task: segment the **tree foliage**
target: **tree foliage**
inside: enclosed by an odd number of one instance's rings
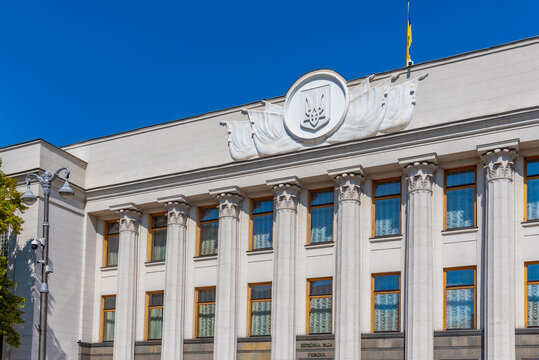
[[[8,276],[7,272],[8,268],[8,261],[4,254],[0,254],[0,339],[4,338],[9,345],[16,347],[20,347],[20,337],[13,327],[14,324],[23,323],[22,315],[25,298],[14,295],[13,290],[16,285]],[[24,219],[19,216],[26,208],[22,202],[20,193],[16,190],[17,182],[15,179],[7,177],[0,169],[0,234],[4,233],[19,234]]]

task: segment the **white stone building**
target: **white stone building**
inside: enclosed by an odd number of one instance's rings
[[[284,97],[90,140],[59,148],[41,139],[0,148],[4,172],[19,179],[22,192],[26,174],[69,166],[76,198],[65,201],[53,193],[51,201],[51,260],[48,359],[217,359],[410,359],[479,359],[502,360],[539,358],[539,75],[539,41],[538,37],[347,81],[331,70],[317,70],[299,79]],[[7,237],[11,274],[18,283],[17,293],[27,298],[25,324],[21,326],[22,348],[5,350],[2,359],[37,359],[40,281],[29,239],[41,235],[43,197],[24,213],[24,230],[18,237]],[[40,193],[38,185],[32,184],[33,193]]]

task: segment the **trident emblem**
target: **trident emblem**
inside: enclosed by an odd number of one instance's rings
[[[330,90],[329,86],[321,86],[323,87],[314,88],[304,91],[303,90],[304,112],[303,120],[300,125],[306,130],[315,131],[326,125],[329,121],[330,116],[329,107],[329,100]]]
[[[305,116],[304,122],[309,122],[312,128],[316,130],[317,124],[318,126],[319,121],[325,119],[326,116],[324,107],[322,105],[324,98],[323,92],[320,96],[319,101],[311,105],[310,102],[309,97],[304,98],[306,102],[305,105]]]

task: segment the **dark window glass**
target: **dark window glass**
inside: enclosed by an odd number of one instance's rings
[[[215,302],[216,290],[215,288],[211,288],[209,289],[202,289],[198,290],[198,301],[199,303],[210,302]]]
[[[257,200],[253,201],[253,214],[259,214],[269,212],[273,212],[273,199],[268,199],[264,200]]]
[[[200,221],[207,221],[218,220],[219,216],[219,210],[216,208],[206,208],[200,210]]]
[[[163,306],[163,303],[164,293],[160,292],[162,293],[153,293],[149,294],[149,306]]]
[[[310,294],[311,296],[322,295],[331,295],[332,293],[332,282],[331,278],[326,280],[321,280],[311,281],[310,284]]]
[[[119,222],[108,222],[107,225],[107,234],[118,234],[119,232]]]
[[[396,195],[400,194],[401,187],[400,180],[394,180],[396,181],[378,182],[376,184],[375,197],[380,197],[385,196]]]
[[[383,291],[398,290],[400,287],[400,277],[397,273],[393,275],[384,275],[376,276],[375,279],[375,291]]]
[[[251,299],[253,300],[266,299],[271,299],[271,284],[267,284],[263,285],[255,285],[251,286]]]
[[[107,310],[115,309],[116,297],[114,296],[106,296],[108,297],[104,297],[104,309]]]
[[[466,269],[464,270],[455,270],[447,271],[446,284],[449,287],[454,286],[458,286],[475,285],[475,269]]]
[[[527,168],[526,175],[527,176],[534,176],[539,175],[539,159],[535,159],[533,160],[528,160],[526,170]]]
[[[539,264],[531,264],[527,265],[528,272],[527,270],[527,281],[539,281]]]
[[[152,223],[151,227],[154,228],[158,228],[167,227],[167,216],[165,215],[158,215],[156,216],[152,216]]]
[[[475,169],[465,169],[461,170],[452,171],[448,172],[447,176],[446,185],[447,187],[451,187],[475,184]]]
[[[311,206],[333,204],[334,201],[333,190],[324,190],[322,191],[315,191],[311,192]]]

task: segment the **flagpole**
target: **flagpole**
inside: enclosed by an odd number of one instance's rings
[[[410,66],[413,65],[413,62],[410,55],[410,49],[412,42],[412,31],[410,13],[410,0],[408,0],[407,3],[408,6],[407,11],[407,32],[406,53],[406,66]]]

